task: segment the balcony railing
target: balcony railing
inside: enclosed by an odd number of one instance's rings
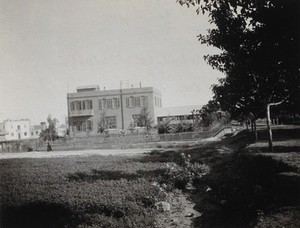
[[[70,111],[70,117],[74,117],[87,116],[92,116],[94,115],[94,111],[92,110],[73,110],[75,111]]]

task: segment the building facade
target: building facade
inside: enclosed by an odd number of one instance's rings
[[[70,133],[76,136],[80,136],[95,135],[101,132],[101,129],[107,129],[111,132],[118,132],[122,129],[125,130],[129,128],[132,124],[136,126],[139,117],[143,110],[146,110],[149,118],[153,119],[153,126],[157,121],[157,110],[162,107],[161,96],[162,98],[160,91],[152,87],[129,88],[125,89],[107,90],[100,90],[99,86],[89,86],[85,87],[78,87],[76,93],[67,93],[68,115],[68,122]]]
[[[0,124],[0,131],[5,132],[5,137],[7,141],[16,140],[30,139],[30,120],[26,119],[22,119],[20,120],[6,120],[1,123]]]
[[[46,128],[46,124],[43,122],[39,125],[32,125],[30,128],[30,138],[33,139],[37,139],[39,138],[42,131]]]

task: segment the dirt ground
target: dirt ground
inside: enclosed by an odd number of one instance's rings
[[[193,219],[201,215],[202,214],[192,208],[194,208],[195,204],[188,199],[189,198],[188,194],[184,193],[180,191],[175,191],[171,193],[167,193],[168,197],[168,201],[170,204],[170,211],[167,211],[158,215],[157,226],[158,228],[172,227],[185,228],[192,227]]]
[[[0,159],[4,159],[23,158],[51,158],[55,157],[76,156],[85,156],[100,155],[104,156],[115,155],[134,155],[139,154],[146,153],[151,151],[151,149],[111,149],[101,150],[97,149],[99,150],[85,150],[63,151],[55,151],[47,152],[43,151],[39,152],[30,152],[8,153],[0,153]]]

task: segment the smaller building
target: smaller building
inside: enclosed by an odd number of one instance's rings
[[[57,127],[56,128],[57,135],[60,137],[64,137],[66,135],[67,131],[67,126],[62,124],[63,125],[61,125]]]
[[[5,132],[5,137],[7,141],[12,140],[16,140],[29,139],[30,137],[30,123],[29,119],[21,119],[19,120],[6,120],[1,123],[0,124],[0,130],[1,132]]]
[[[192,123],[195,119],[196,111],[201,109],[202,107],[202,105],[192,105],[190,106],[182,106],[168,107],[164,107],[159,109],[157,115],[157,122],[160,123],[169,120],[171,124],[177,124],[183,121],[184,120]]]
[[[30,138],[33,139],[38,139],[40,137],[40,133],[45,129],[45,125],[43,125],[42,123],[39,125],[35,125],[31,126],[30,131]]]

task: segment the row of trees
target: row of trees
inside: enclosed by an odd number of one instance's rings
[[[214,92],[213,102],[217,103],[223,110],[228,110],[234,118],[251,115],[254,119],[267,117],[270,135],[270,149],[273,150],[272,145],[272,137],[270,125],[270,108],[273,106],[281,105],[277,112],[293,114],[300,113],[300,94],[299,90],[300,86],[300,9],[300,1],[294,0],[254,0],[250,1],[238,0],[178,0],[180,4],[189,6],[192,5],[197,6],[197,13],[208,14],[211,23],[215,28],[208,30],[208,34],[200,34],[199,39],[202,44],[217,47],[221,52],[217,54],[205,55],[204,58],[212,67],[224,73],[225,77],[219,80],[219,83],[212,86],[213,94]]]

